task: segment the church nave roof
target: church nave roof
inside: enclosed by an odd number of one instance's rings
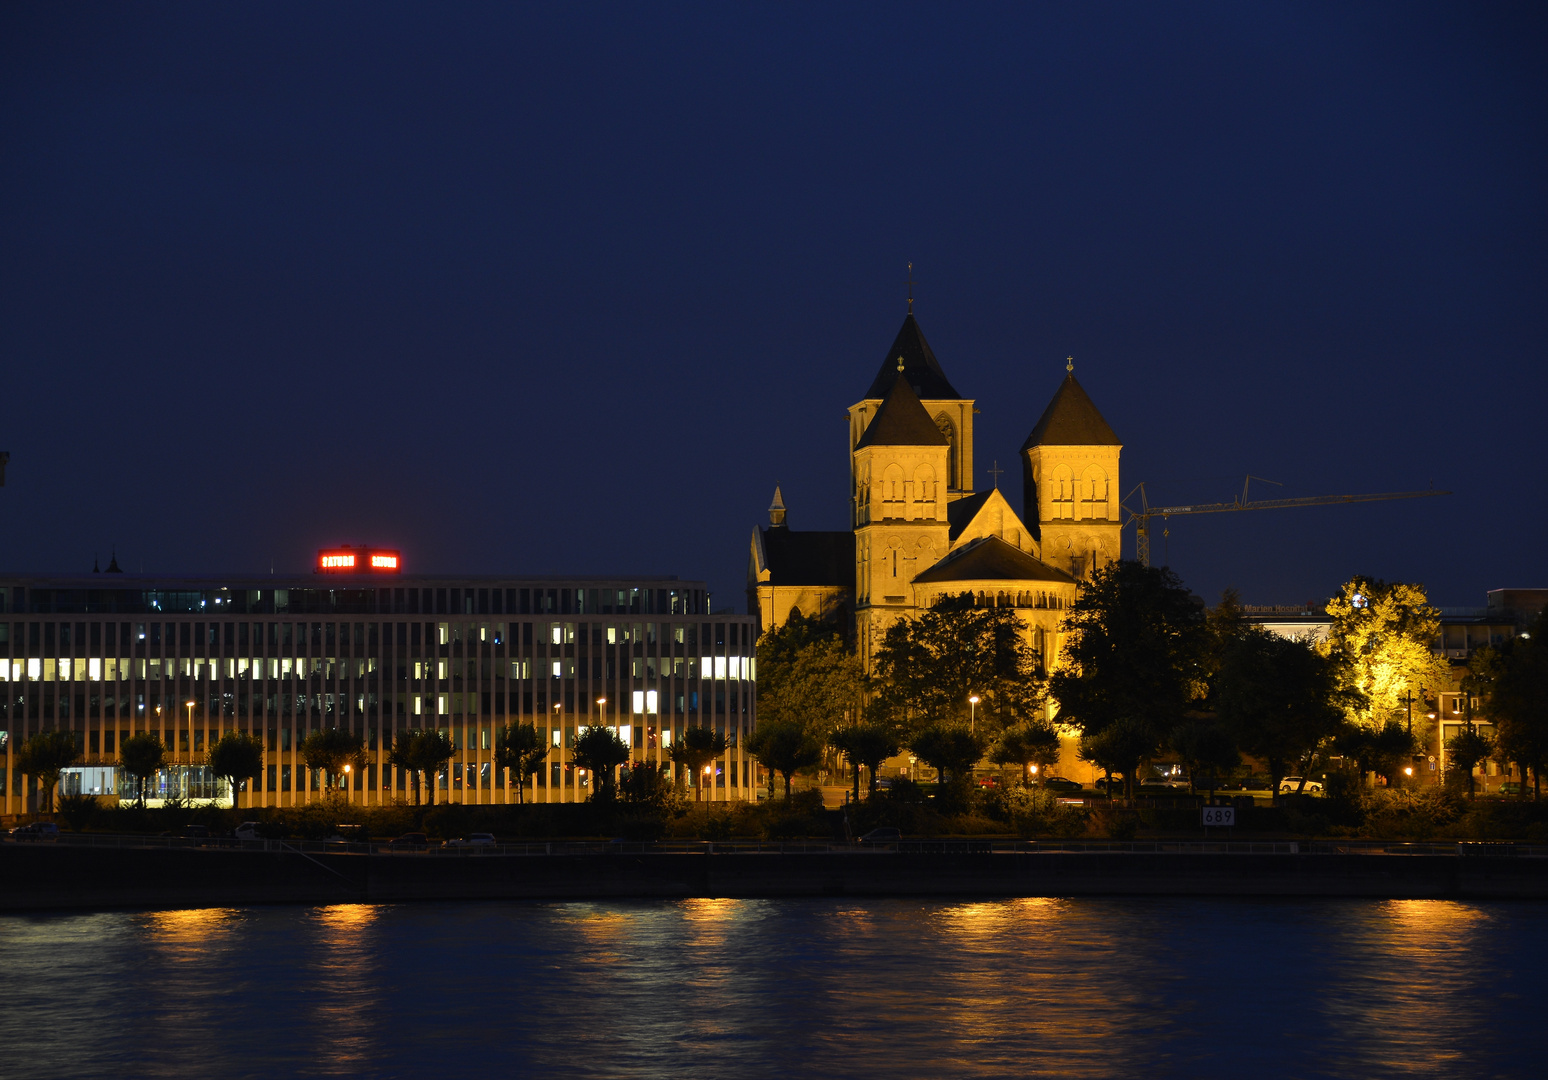
[[[972,541],[947,555],[944,559],[914,577],[914,584],[927,584],[960,581],[1004,580],[1052,582],[1075,585],[1075,579],[1068,574],[1044,563],[997,536],[985,536]]]

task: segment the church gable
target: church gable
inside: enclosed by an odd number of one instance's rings
[[[956,501],[948,507],[951,549],[956,550],[983,537],[994,536],[1030,555],[1036,555],[1036,547],[1031,532],[997,488]]]

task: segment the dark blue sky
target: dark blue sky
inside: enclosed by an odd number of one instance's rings
[[[780,482],[797,528],[847,526],[846,408],[865,391],[903,317],[905,262],[915,262],[919,320],[954,384],[979,401],[978,476],[997,458],[1016,491],[1016,451],[1075,354],[1078,374],[1124,442],[1123,488],[1145,480],[1153,502],[1230,498],[1247,472],[1282,482],[1287,495],[1450,487],[1444,500],[1172,519],[1169,563],[1205,597],[1235,583],[1252,603],[1322,598],[1353,572],[1427,582],[1437,603],[1480,604],[1487,587],[1548,585],[1544,345],[1548,337],[1548,22],[1539,6],[1327,5],[593,5],[43,4],[0,9],[0,439],[13,456],[0,501],[0,566],[81,571],[115,545],[126,566],[156,571],[306,569],[317,546],[352,540],[401,546],[410,571],[643,573],[702,577],[740,609],[749,535]]]

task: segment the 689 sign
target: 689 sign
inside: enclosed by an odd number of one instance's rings
[[[1206,827],[1234,827],[1235,821],[1235,807],[1206,806],[1201,808],[1202,820],[1202,825]]]

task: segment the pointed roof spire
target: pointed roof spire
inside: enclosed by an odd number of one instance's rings
[[[771,527],[784,527],[786,523],[787,510],[783,501],[780,487],[776,485],[773,500],[768,510]]]
[[[912,261],[907,264],[908,268],[908,278],[906,282],[908,289],[907,298],[908,310],[908,314],[912,316],[912,306],[914,301],[913,292],[913,287],[915,283],[912,276]]]
[[[95,554],[94,556],[93,574],[100,573],[100,564],[99,559]]]
[[[110,563],[105,572],[108,573],[123,573],[116,560],[116,547],[113,551]]]
[[[1122,445],[1120,441],[1073,374],[1073,359],[1068,357],[1066,377],[1022,446],[1023,451],[1037,445]]]
[[[962,400],[962,396],[950,384],[911,311],[906,317],[899,332],[883,360],[880,370],[864,396],[865,400],[884,399],[899,375],[899,364],[919,397],[932,400]]]
[[[881,406],[856,445],[856,449],[874,445],[891,446],[947,446],[950,442],[931,419],[907,378],[896,378]]]

